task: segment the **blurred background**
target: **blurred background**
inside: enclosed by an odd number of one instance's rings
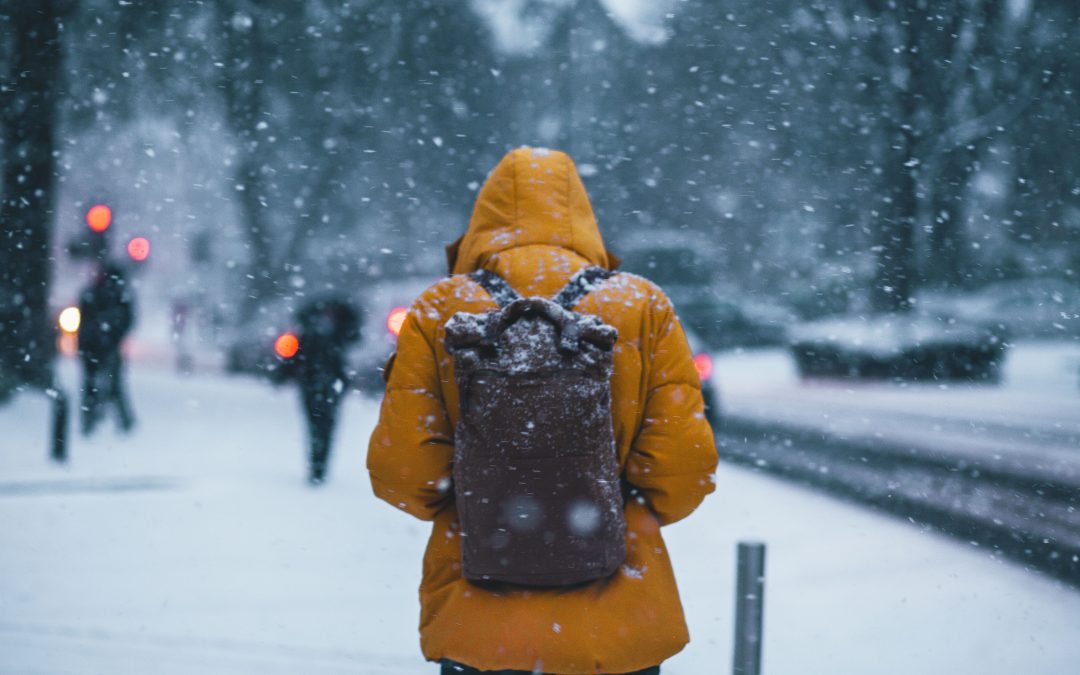
[[[576,160],[608,244],[629,270],[652,278],[669,293],[688,332],[721,449],[721,493],[703,516],[672,531],[674,557],[684,540],[689,585],[706,578],[738,537],[762,538],[780,550],[766,653],[781,673],[792,654],[830,644],[823,663],[791,662],[801,672],[1066,672],[1080,657],[1071,635],[1080,629],[1080,38],[1080,5],[1072,0],[771,1],[685,0],[340,0],[336,2],[0,0],[0,519],[0,671],[91,672],[170,653],[178,672],[245,672],[258,652],[287,672],[425,672],[414,647],[413,596],[422,530],[369,502],[362,456],[404,307],[445,272],[444,246],[462,233],[486,173],[513,146],[565,149]],[[341,476],[316,497],[290,480],[303,474],[305,434],[295,396],[278,389],[308,309],[328,297],[351,306],[357,326],[341,349],[346,393],[335,460]],[[77,355],[88,290],[104,278],[120,283],[115,300],[131,316],[117,360],[132,377],[128,415],[118,402],[119,432],[90,437]],[[390,523],[375,548],[417,563],[401,571],[369,561],[395,585],[379,591],[394,630],[331,605],[344,591],[354,611],[375,601],[344,581],[372,551],[353,541],[345,514]],[[686,600],[699,650],[672,664],[672,672],[698,673],[728,659],[730,588],[725,575],[719,597]],[[911,663],[905,644],[923,644],[915,667],[884,666],[850,644],[893,636],[896,661]],[[1030,638],[1041,647],[989,659],[985,646]],[[973,615],[996,617],[946,641],[940,628]],[[318,598],[289,621],[287,584]],[[794,629],[833,605],[832,634]],[[92,559],[81,578],[63,565],[76,550]],[[220,524],[207,530],[197,503],[214,504]],[[295,570],[304,565],[328,565],[320,583]],[[236,595],[235,571],[260,569]],[[161,527],[180,529],[176,541],[157,542]],[[122,560],[160,573],[131,576]],[[982,592],[997,585],[1012,610]],[[711,541],[701,561],[690,542]],[[86,438],[70,432],[81,415]],[[328,612],[337,628],[318,631]],[[294,548],[321,552],[301,561]]]

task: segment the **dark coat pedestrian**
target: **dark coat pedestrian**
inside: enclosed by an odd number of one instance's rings
[[[134,301],[131,287],[122,269],[110,262],[100,266],[92,282],[81,294],[79,305],[81,320],[78,336],[78,350],[85,374],[82,392],[81,427],[84,434],[90,434],[102,419],[110,407],[115,407],[121,430],[128,431],[135,425],[124,382],[121,346],[134,323]]]
[[[309,480],[314,484],[322,483],[325,479],[339,403],[348,385],[345,356],[348,346],[360,339],[359,314],[355,308],[342,300],[329,298],[316,300],[302,307],[297,315],[299,348],[295,355],[283,366],[284,374],[295,379],[299,387],[309,433]]]

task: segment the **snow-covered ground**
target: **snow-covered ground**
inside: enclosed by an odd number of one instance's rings
[[[313,490],[303,482],[302,428],[295,393],[255,382],[208,375],[180,378],[156,364],[135,365],[132,386],[139,425],[132,437],[117,436],[109,426],[92,440],[74,438],[69,466],[57,467],[46,461],[47,405],[43,396],[23,395],[0,410],[0,673],[433,673],[435,667],[422,661],[417,645],[418,585],[427,526],[373,499],[363,465],[366,441],[377,412],[376,403],[353,396],[346,402],[329,484]],[[735,543],[744,538],[768,543],[764,670],[769,673],[992,674],[1075,672],[1080,656],[1080,592],[991,557],[987,551],[740,468],[723,465],[719,470],[717,491],[692,518],[667,529],[694,641],[663,669],[670,675],[703,675],[730,670]],[[718,369],[727,399],[761,379],[768,364],[744,369],[750,380],[739,385],[729,360]],[[63,374],[73,392],[73,369],[67,363]]]

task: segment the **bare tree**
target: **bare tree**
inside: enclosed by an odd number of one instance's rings
[[[61,41],[64,17],[71,5],[63,0],[43,0],[31,3],[13,1],[5,2],[0,12],[10,24],[13,41],[10,67],[0,91],[5,153],[0,223],[0,327],[5,343],[0,353],[0,377],[37,386],[48,386],[51,381],[54,340],[48,301],[51,272],[51,234],[55,200],[57,103],[63,53]]]

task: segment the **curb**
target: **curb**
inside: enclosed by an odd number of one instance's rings
[[[989,456],[985,462],[951,456],[939,449],[894,443],[882,438],[843,438],[815,429],[727,415],[716,437],[722,460],[755,468],[871,506],[901,517],[917,520],[972,544],[988,547],[1028,567],[1080,588],[1080,485],[1076,482],[1077,466],[1055,473],[1021,467],[1017,457],[1005,462]]]

